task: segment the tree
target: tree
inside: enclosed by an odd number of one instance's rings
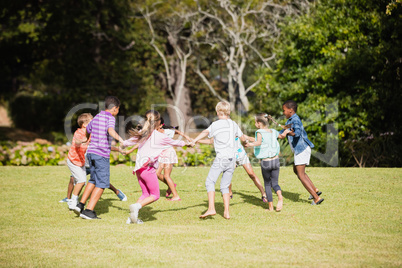
[[[317,145],[318,150],[324,150],[328,137],[325,131],[329,123],[337,123],[339,128],[338,137],[342,144],[340,159],[342,165],[353,165],[353,142],[371,144],[372,139],[380,139],[384,133],[391,133],[396,138],[401,136],[401,127],[398,123],[401,119],[400,113],[395,110],[401,100],[401,87],[399,70],[401,66],[400,60],[402,53],[400,26],[400,7],[393,11],[391,17],[385,14],[387,1],[367,1],[321,1],[316,3],[309,13],[296,20],[290,20],[282,27],[283,32],[277,52],[277,60],[274,70],[267,70],[265,84],[269,84],[268,88],[260,86],[256,92],[258,99],[265,99],[255,108],[279,115],[281,102],[292,98],[300,104],[299,110],[302,117],[311,119],[307,129],[312,135],[313,142]],[[401,162],[395,151],[398,146],[387,152],[383,150],[374,152],[374,147],[366,151],[377,156],[380,161],[366,161],[367,165],[381,165]],[[334,104],[340,110],[329,118],[325,113],[327,104]],[[393,143],[394,137],[386,141]],[[383,149],[391,143],[383,144]],[[387,153],[387,158],[380,159]]]
[[[238,97],[245,111],[249,111],[250,105],[247,95],[252,89],[260,83],[262,77],[255,73],[257,78],[246,87],[247,78],[245,76],[247,68],[263,66],[270,68],[270,61],[274,60],[275,54],[271,52],[273,45],[280,35],[280,30],[277,25],[286,16],[293,16],[299,14],[303,9],[305,2],[301,1],[299,6],[288,4],[287,2],[263,1],[253,1],[241,2],[225,0],[220,0],[215,3],[209,3],[208,7],[200,1],[198,1],[198,10],[202,17],[202,23],[197,24],[196,34],[193,42],[199,47],[207,45],[212,51],[216,51],[219,56],[218,61],[224,62],[226,69],[227,83],[230,103],[233,110],[235,109],[236,98]],[[201,61],[199,56],[197,64],[196,72],[208,86],[212,93],[222,101],[222,99],[212,86],[202,70],[200,64]],[[267,49],[262,50],[263,46]]]
[[[137,7],[140,11],[142,16],[146,21],[151,34],[151,39],[149,42],[163,61],[165,72],[160,74],[161,81],[160,85],[164,88],[169,116],[172,125],[176,125],[183,129],[186,127],[194,127],[191,117],[193,116],[190,94],[190,90],[186,85],[186,77],[188,64],[189,60],[193,53],[192,46],[186,37],[191,35],[191,24],[195,22],[194,18],[196,14],[191,10],[191,3],[182,2],[178,3],[160,2],[150,4],[140,5]]]

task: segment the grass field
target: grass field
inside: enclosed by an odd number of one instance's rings
[[[281,167],[280,184],[285,198],[283,212],[268,212],[257,190],[242,168],[237,168],[233,178],[234,197],[231,203],[231,220],[224,220],[222,198],[218,192],[216,197],[217,215],[203,221],[197,217],[207,209],[207,196],[204,184],[209,168],[175,168],[173,174],[182,202],[169,202],[164,198],[140,210],[140,218],[144,221],[144,225],[126,224],[129,204],[134,203],[140,195],[140,188],[130,166],[111,167],[111,182],[126,193],[129,202],[121,202],[112,191],[106,190],[96,208],[97,214],[103,219],[91,221],[81,219],[68,209],[67,204],[57,202],[65,197],[69,174],[67,167],[0,167],[0,202],[0,267],[28,266],[61,267],[90,266],[95,267],[396,267],[402,267],[401,218],[402,192],[402,169],[308,168],[307,173],[319,189],[323,191],[324,202],[318,206],[311,206],[307,198],[308,194],[289,167]],[[166,186],[161,184],[161,196],[165,196]],[[261,175],[259,168],[255,168],[256,174]]]

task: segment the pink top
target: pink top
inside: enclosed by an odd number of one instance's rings
[[[154,130],[149,138],[139,146],[136,158],[136,162],[135,166],[134,171],[138,170],[148,163],[154,165],[156,168],[158,163],[158,158],[164,149],[165,150],[167,145],[184,147],[185,145],[185,141],[174,140],[164,134]],[[131,146],[137,143],[137,138],[131,138],[124,141],[122,146]]]

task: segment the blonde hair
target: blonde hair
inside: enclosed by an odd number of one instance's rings
[[[158,112],[154,110],[150,110],[145,113],[145,117],[146,121],[145,122],[141,129],[130,129],[129,133],[131,137],[137,138],[139,144],[147,140],[155,129],[159,128],[160,124],[160,117],[161,119],[159,112]]]
[[[82,114],[78,117],[77,122],[80,128],[81,127],[84,123],[88,124],[93,118],[93,116],[89,113],[84,113]]]
[[[255,119],[255,121],[261,123],[265,126],[268,126],[269,124],[269,118],[268,114],[264,113],[258,113],[260,114],[256,114]]]
[[[218,115],[226,115],[226,116],[230,115],[230,103],[226,101],[220,101],[216,106],[216,108],[215,108]]]

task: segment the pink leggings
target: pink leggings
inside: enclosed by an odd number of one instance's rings
[[[142,200],[146,198],[146,197],[153,196],[156,202],[160,197],[160,192],[158,179],[157,177],[155,168],[147,166],[138,170],[135,172],[137,176],[139,184],[142,190],[142,194],[140,198],[138,199]]]

